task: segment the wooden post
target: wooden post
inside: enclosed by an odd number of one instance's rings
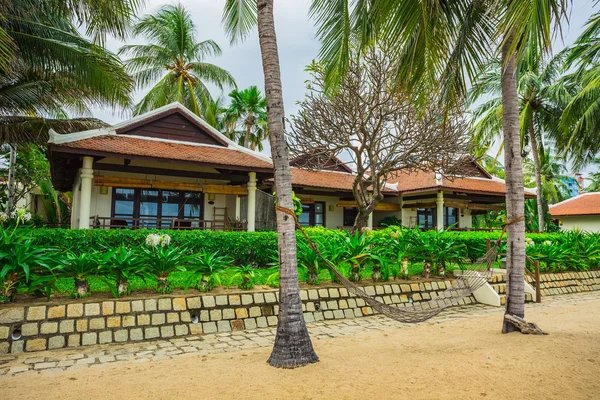
[[[538,260],[534,261],[535,272],[536,292],[536,303],[541,303],[541,297],[540,276],[540,264]]]

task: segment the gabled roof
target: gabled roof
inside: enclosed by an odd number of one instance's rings
[[[68,134],[60,134],[50,131],[50,149],[52,153],[66,153],[99,156],[124,156],[132,158],[164,159],[194,162],[225,167],[229,166],[260,170],[271,171],[273,166],[269,157],[243,147],[232,141],[179,103],[172,103],[165,106],[133,118],[110,127]],[[186,121],[199,131],[189,131],[183,134],[190,135],[191,140],[174,140],[167,137],[183,135],[178,130],[170,130],[168,125],[157,133],[138,131],[145,126],[150,126],[163,118],[176,115],[179,119],[178,123]],[[192,137],[197,134],[205,136]]]
[[[293,186],[317,188],[321,188],[352,192],[355,175],[346,172],[325,170],[315,171],[303,169],[295,167],[290,167]],[[391,185],[386,185],[382,193],[393,194],[397,194],[396,189]]]
[[[549,212],[553,217],[572,216],[600,215],[600,193],[585,193],[556,204],[549,206]]]

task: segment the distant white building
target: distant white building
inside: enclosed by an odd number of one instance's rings
[[[585,193],[569,199],[551,206],[549,210],[551,216],[559,221],[559,225],[562,229],[567,230],[579,229],[585,231],[596,232],[600,232],[600,193]]]

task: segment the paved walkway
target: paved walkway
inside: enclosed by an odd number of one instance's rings
[[[0,379],[16,375],[32,375],[126,363],[150,362],[169,359],[190,354],[204,355],[242,350],[268,346],[272,346],[275,335],[275,327],[254,330],[192,336],[182,338],[134,343],[102,345],[14,355],[0,355]],[[312,340],[359,334],[375,330],[381,330],[403,328],[416,325],[397,322],[380,315],[342,320],[321,321],[308,324]],[[493,307],[477,304],[465,306],[454,307],[421,324],[436,324],[448,321],[503,313],[503,307]],[[545,297],[541,304],[526,304],[527,309],[553,306],[600,299],[600,291]]]

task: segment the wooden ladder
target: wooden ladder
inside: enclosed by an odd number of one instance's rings
[[[213,210],[213,230],[224,230],[225,228],[226,222],[228,218],[227,215],[227,207],[214,207]]]

